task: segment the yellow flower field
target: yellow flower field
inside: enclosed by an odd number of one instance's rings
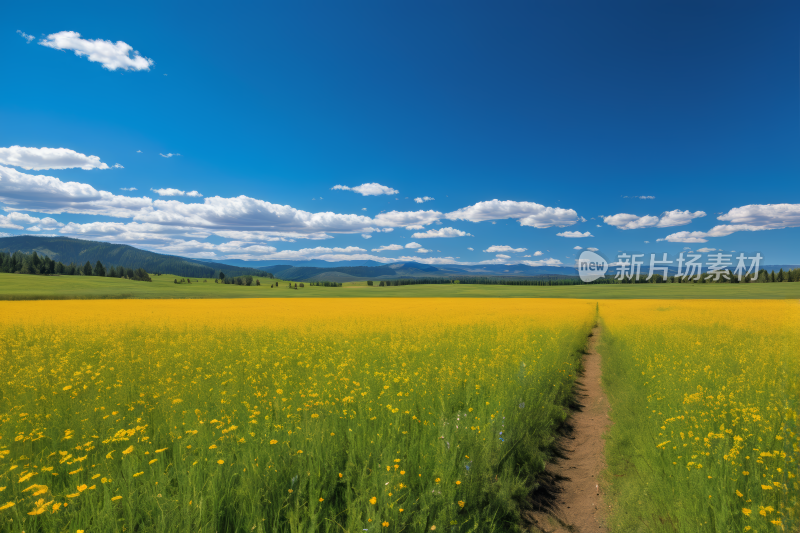
[[[800,431],[797,424],[800,399],[800,306],[797,301],[676,301],[635,300],[600,302],[600,316],[604,325],[602,353],[604,381],[611,397],[613,424],[607,449],[612,483],[615,530],[657,532],[799,531],[800,525],[800,494],[798,464],[800,457]]]
[[[0,303],[0,364],[3,370],[0,394],[0,530],[17,531],[418,531],[458,527],[458,531],[493,531],[517,520],[517,506],[547,462],[554,429],[561,423],[587,334],[595,321],[595,302],[575,300],[455,300],[420,299],[36,301]]]

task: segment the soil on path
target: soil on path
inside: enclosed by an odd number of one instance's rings
[[[605,467],[603,434],[610,423],[608,416],[608,403],[601,385],[601,361],[596,349],[601,331],[595,326],[589,339],[587,350],[583,360],[584,373],[576,383],[576,400],[571,417],[567,422],[565,433],[558,442],[559,457],[547,466],[541,489],[532,496],[532,507],[539,510],[524,513],[530,531],[548,533],[574,533],[595,532],[604,533],[608,531],[604,524],[604,505],[601,490],[600,476]]]

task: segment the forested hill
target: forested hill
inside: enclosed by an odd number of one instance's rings
[[[263,276],[268,275],[267,271],[166,255],[142,250],[127,245],[113,244],[62,237],[24,236],[0,237],[0,250],[9,253],[19,252],[30,253],[35,251],[40,255],[45,255],[56,261],[66,264],[74,263],[81,266],[88,261],[94,265],[98,260],[107,266],[121,266],[127,268],[143,268],[150,273],[159,273],[190,277],[217,277],[220,270],[227,276]]]

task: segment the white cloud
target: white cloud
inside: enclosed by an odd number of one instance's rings
[[[415,229],[423,229],[423,226],[428,225],[438,220],[443,214],[439,212],[430,210],[426,211],[421,211],[408,212],[392,211],[385,213],[381,213],[374,217],[375,225],[382,226],[398,227],[402,226],[407,228],[412,227]]]
[[[465,220],[475,222],[512,218],[517,219],[521,226],[530,226],[538,228],[563,227],[572,225],[580,221],[577,213],[571,209],[547,207],[533,202],[501,201],[495,199],[490,201],[480,202],[444,215],[449,220]]]
[[[414,233],[411,238],[448,238],[469,236],[473,236],[466,232],[450,227],[447,227],[436,230],[431,229],[423,233]]]
[[[16,145],[0,149],[0,165],[16,166],[28,170],[35,170],[80,168],[85,170],[96,169],[109,169],[108,165],[102,162],[98,156],[82,154],[70,149],[62,148],[44,148],[24,147]]]
[[[720,220],[734,223],[726,225],[719,225],[706,232],[699,231],[691,232],[684,231],[672,234],[658,241],[689,243],[706,243],[708,238],[727,236],[739,231],[759,231],[779,229],[794,227],[800,227],[800,204],[787,204],[752,204],[732,209],[727,213],[716,218]]]
[[[433,201],[434,199],[433,197],[423,196],[425,197],[420,197],[414,198],[414,202],[419,203],[423,203],[429,201]]]
[[[535,257],[541,256],[544,254],[540,251],[536,251],[533,255]]]
[[[164,153],[159,153],[159,155],[165,158],[170,158],[176,156],[180,156],[182,155],[178,153],[172,154],[174,153],[162,154]]]
[[[581,250],[584,249],[580,246],[576,246],[572,249],[577,250]]]
[[[122,188],[119,190],[128,191],[135,191],[138,189],[135,187],[131,187],[129,188]]]
[[[488,253],[503,252],[507,252],[522,253],[528,250],[525,248],[514,248],[510,246],[504,245],[493,245],[483,251]]]
[[[474,248],[470,247],[466,248],[470,251],[474,251]]]
[[[13,235],[8,233],[2,232],[0,232],[0,238],[5,237],[9,237]]]
[[[581,233],[578,231],[568,231],[566,232],[557,233],[557,237],[558,236],[569,238],[577,238],[594,237],[590,232]]]
[[[432,251],[427,249],[420,247],[422,248],[417,248],[415,251],[418,253],[429,253]]]
[[[765,229],[779,229],[789,227],[796,227],[800,226],[800,204],[785,204],[753,204],[731,209],[727,214],[717,217],[720,220],[736,224],[762,227]]]
[[[392,251],[401,250],[404,248],[402,245],[392,244],[390,245],[380,246],[379,248],[373,249],[370,251],[375,252]]]
[[[635,196],[635,198],[640,199],[655,199],[655,196]]]
[[[333,190],[347,190],[355,192],[365,196],[394,195],[399,193],[399,191],[387,186],[382,185],[378,183],[366,183],[355,187],[350,187],[342,185],[336,185],[330,189]]]
[[[591,247],[587,247],[589,248],[585,248],[590,251],[595,252],[599,251],[599,249],[597,248]]]
[[[200,197],[204,196],[202,194],[195,190],[188,192],[181,190],[173,188],[165,188],[155,189],[151,188],[150,190],[160,196],[166,196],[170,197],[179,196]]]
[[[36,38],[35,37],[19,30],[16,30],[16,33],[20,34],[22,38],[23,38],[27,41],[25,42],[29,43]]]
[[[413,225],[410,225],[405,227],[405,229],[410,231],[417,230],[423,230],[424,228],[424,226],[422,225],[417,224]]]
[[[773,228],[765,226],[761,226],[744,224],[739,224],[735,225],[717,225],[707,232],[697,231],[692,232],[684,231],[672,234],[662,239],[657,239],[658,242],[664,241],[682,243],[706,243],[708,238],[715,237],[724,237],[740,231],[761,231],[775,229],[783,229],[781,228]]]
[[[372,237],[372,235],[368,234],[361,234],[362,238],[367,239],[373,238]]]
[[[100,214],[113,217],[129,218],[152,209],[153,201],[147,197],[138,198],[116,195],[106,191],[98,191],[88,184],[76,182],[64,182],[52,176],[26,174],[10,168],[0,166],[0,201],[7,205],[6,210],[21,210],[34,211],[51,214],[67,213],[80,214]]]
[[[411,249],[420,248],[423,246],[415,242],[412,242],[405,245],[405,248]]]
[[[33,230],[30,228],[26,228],[32,231],[39,231],[42,229],[52,230],[65,225],[49,217],[39,218],[27,214],[16,212],[11,212],[7,215],[0,215],[0,228],[23,229],[23,224],[33,224],[39,228]]]
[[[173,242],[180,242],[181,237],[193,239],[204,239],[211,235],[211,232],[188,227],[172,226],[165,226],[154,224],[111,222],[98,222],[82,224],[71,222],[60,228],[59,233],[79,238],[88,238],[101,241],[134,244],[147,247],[147,245],[163,245]]]
[[[116,163],[118,164],[114,164],[111,168],[115,168],[124,169],[124,166],[120,165],[122,164]]]
[[[289,242],[293,242],[297,239],[314,240],[321,240],[332,239],[333,237],[323,232],[313,233],[290,232],[268,231],[239,231],[231,230],[229,231],[214,231],[213,234],[225,238],[244,241],[269,242],[278,241]]]
[[[186,195],[186,192],[178,189],[172,188],[165,188],[155,189],[151,188],[150,190],[160,196],[182,196]]]
[[[87,56],[89,61],[101,63],[104,68],[113,71],[117,69],[140,71],[147,71],[154,62],[150,59],[142,56],[129,45],[122,41],[113,42],[100,39],[93,40],[87,39],[82,39],[79,33],[71,31],[63,31],[51,34],[37,44],[59,50],[72,50],[78,57]]]
[[[510,259],[510,256],[502,254],[496,254],[496,257],[500,259]]]
[[[712,252],[718,250],[715,248],[710,248],[704,247],[698,249],[697,252],[704,253]]]
[[[684,225],[688,224],[695,218],[705,217],[706,213],[702,211],[692,212],[687,210],[683,211],[677,209],[662,213],[661,217],[648,215],[640,217],[632,214],[622,213],[611,216],[603,217],[604,222],[609,225],[615,226],[624,230],[645,228],[648,227],[658,227],[660,228]]]

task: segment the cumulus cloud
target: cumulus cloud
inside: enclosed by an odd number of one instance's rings
[[[585,248],[590,251],[595,252],[599,251],[599,249],[597,248],[591,247],[587,247],[589,248]]]
[[[428,201],[432,201],[435,199],[432,197],[425,196],[423,197],[418,197],[414,198],[414,202],[419,203],[423,203]]]
[[[71,50],[79,57],[86,56],[89,61],[99,63],[108,70],[113,71],[117,69],[137,71],[148,71],[154,63],[152,59],[142,56],[129,45],[122,41],[113,42],[100,39],[83,39],[79,33],[71,31],[63,31],[51,34],[37,44],[59,50]]]
[[[135,187],[131,187],[129,188],[122,188],[119,190],[128,191],[135,191],[138,189]]]
[[[96,169],[109,169],[108,165],[102,162],[98,156],[82,154],[70,149],[62,148],[42,148],[15,146],[0,148],[0,165],[14,166],[29,170],[80,168],[85,170]],[[115,166],[115,168],[123,168],[120,166]]]
[[[577,238],[594,237],[589,231],[582,233],[578,231],[568,231],[566,232],[557,233],[557,236],[569,238]]]
[[[411,242],[407,244],[406,243],[405,248],[412,249],[420,248],[423,246],[415,242]]]
[[[510,256],[502,254],[496,254],[496,257],[500,259],[510,259]]]
[[[0,215],[0,228],[19,229],[23,229],[25,224],[32,224],[39,229],[26,228],[32,231],[39,231],[42,229],[52,230],[65,225],[59,222],[54,219],[49,217],[39,218],[26,214],[17,212],[11,212],[7,215]]]
[[[429,253],[432,251],[421,247],[414,250],[418,253]]]
[[[411,238],[448,238],[469,236],[473,236],[466,232],[450,227],[447,227],[436,230],[431,229],[423,233],[414,233]]]
[[[577,250],[581,250],[584,249],[580,246],[576,246],[572,249]]]
[[[490,201],[480,202],[470,206],[456,210],[445,215],[448,220],[465,220],[475,222],[506,219],[508,218],[517,219],[520,225],[539,228],[560,227],[566,227],[576,223],[581,219],[574,210],[568,209],[548,207],[532,202],[502,201],[495,199]]]
[[[794,227],[800,227],[800,204],[787,204],[753,204],[735,208],[716,218],[733,224],[719,225],[706,232],[699,231],[691,232],[685,231],[672,234],[658,241],[689,243],[705,243],[710,238],[727,236],[739,231],[759,231],[779,229]]]
[[[717,217],[720,220],[735,224],[762,227],[766,229],[780,229],[788,227],[796,227],[800,226],[800,204],[784,204],[753,204],[731,209],[727,214]]]
[[[365,239],[369,239],[372,238],[372,235],[368,234],[364,233],[366,234],[361,234],[361,237]]]
[[[180,238],[203,239],[211,235],[211,232],[189,227],[171,226],[165,226],[154,224],[132,222],[128,223],[99,221],[82,224],[70,222],[60,229],[59,233],[79,238],[89,238],[100,241],[141,245],[155,244],[164,245],[173,242],[181,242]]]
[[[99,191],[87,184],[76,182],[64,182],[52,176],[26,174],[10,168],[0,166],[0,201],[7,205],[6,210],[20,210],[33,211],[51,214],[67,213],[80,214],[100,214],[113,217],[130,218],[144,211],[152,209],[153,201],[147,197],[138,198],[112,194],[106,191]]]
[[[228,259],[261,260],[280,260],[297,261],[317,259],[328,261],[341,261],[372,260],[384,263],[393,262],[393,259],[362,253],[367,251],[357,247],[335,248],[320,247],[278,251],[271,247],[258,248],[247,243],[232,242],[219,245],[220,251],[224,253],[223,258]]]
[[[703,243],[708,242],[708,238],[717,237],[724,237],[740,231],[761,231],[775,229],[783,229],[781,228],[773,228],[765,226],[742,224],[734,225],[719,225],[706,232],[698,231],[691,232],[687,231],[678,232],[670,235],[662,239],[657,239],[658,242],[664,241],[668,242],[685,243]]]
[[[180,156],[182,155],[178,153],[172,154],[174,153],[162,154],[164,153],[159,153],[159,155],[165,158],[170,158],[176,156]]]
[[[697,252],[704,253],[712,252],[718,250],[715,248],[702,247],[704,248],[698,248]]]
[[[541,256],[544,254],[540,251],[536,251],[533,255],[535,257]]]
[[[185,191],[173,188],[163,188],[157,189],[151,188],[150,190],[160,196],[183,196],[186,194]]]
[[[232,230],[228,231],[214,231],[212,234],[225,238],[244,241],[267,242],[278,241],[289,242],[293,242],[297,239],[312,240],[322,240],[331,239],[334,237],[323,232],[311,233],[268,231],[241,231]]]
[[[441,218],[442,213],[430,210],[426,211],[421,211],[407,212],[393,211],[378,214],[374,219],[377,226],[397,227],[404,226],[402,227],[417,229],[424,229],[424,225],[429,225]]]
[[[676,210],[664,212],[660,216],[639,216],[630,214],[622,213],[611,216],[603,217],[605,223],[619,228],[625,230],[652,227],[664,228],[689,224],[695,218],[705,217],[706,213],[702,211],[691,212],[687,210],[683,211],[676,209]]]
[[[379,248],[373,249],[370,251],[375,252],[392,251],[401,250],[404,248],[402,245],[392,244],[390,245],[380,246]]]
[[[489,253],[504,252],[508,252],[521,253],[527,251],[527,248],[514,248],[510,246],[504,245],[493,245],[482,251]]]
[[[392,195],[399,194],[399,191],[387,186],[382,185],[378,183],[366,183],[354,187],[350,187],[342,185],[336,185],[330,189],[333,190],[347,190],[355,192],[365,196]]]
[[[36,38],[35,37],[19,30],[16,30],[16,33],[20,34],[22,38],[23,38],[27,41],[25,42],[29,43]]]
[[[474,251],[474,248],[470,247],[466,248],[470,251]]]

